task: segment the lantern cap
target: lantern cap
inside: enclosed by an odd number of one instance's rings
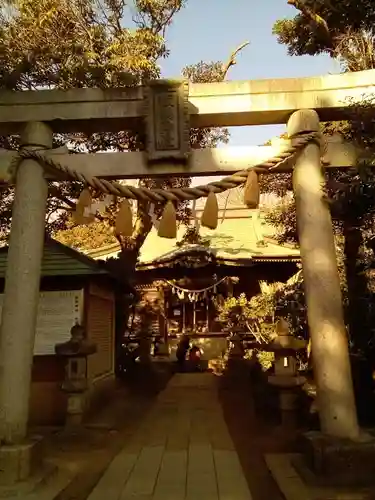
[[[77,323],[70,329],[71,338],[67,342],[61,343],[55,345],[55,353],[60,356],[67,357],[84,357],[88,356],[97,352],[97,345],[86,338],[86,334],[85,330],[82,325]]]

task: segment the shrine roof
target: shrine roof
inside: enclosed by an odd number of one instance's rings
[[[200,254],[211,255],[219,264],[236,265],[250,265],[256,262],[274,261],[272,262],[300,261],[300,250],[292,245],[280,245],[272,236],[276,230],[265,222],[264,215],[273,205],[278,200],[268,196],[261,196],[260,210],[251,210],[244,206],[242,188],[234,188],[224,193],[217,195],[219,223],[217,229],[212,230],[199,226],[199,233],[204,245],[188,245],[178,246],[177,242],[181,241],[188,227],[182,224],[177,228],[177,239],[169,239],[158,237],[157,229],[153,227],[141,248],[137,268],[139,270],[171,265],[181,257]],[[117,257],[121,249],[117,243],[86,252],[91,258],[104,260]],[[195,208],[195,217],[199,220],[205,204],[205,199],[197,200]],[[190,220],[190,224],[194,224],[194,220]]]
[[[151,231],[141,251],[138,268],[150,267],[160,265],[178,259],[183,255],[190,254],[195,252],[212,254],[217,261],[224,263],[242,265],[250,264],[250,261],[279,261],[300,260],[300,251],[296,248],[282,246],[266,236],[258,237],[251,219],[245,218],[243,219],[226,219],[219,224],[216,230],[210,230],[206,228],[200,228],[200,235],[208,245],[185,245],[181,247],[176,247],[176,240],[170,240],[158,238],[156,228]],[[178,229],[177,241],[181,240],[187,228],[183,226]]]
[[[41,277],[64,276],[83,276],[106,275],[113,279],[118,281],[118,277],[109,272],[106,266],[102,263],[51,238],[46,237],[43,254]],[[0,278],[4,278],[6,270],[7,262],[8,246],[0,247]],[[126,287],[132,288],[125,282]]]
[[[248,265],[252,262],[272,261],[276,262],[287,261],[300,261],[300,254],[297,247],[280,245],[274,240],[268,236],[263,234],[260,239],[250,218],[229,218],[220,222],[216,230],[210,230],[206,228],[200,228],[200,235],[208,245],[185,245],[179,248],[175,243],[181,240],[186,230],[186,226],[181,225],[178,229],[176,239],[167,239],[158,237],[156,228],[152,229],[141,249],[139,260],[138,269],[157,267],[177,259],[183,255],[194,253],[201,253],[212,254],[218,262],[234,265]],[[87,254],[96,259],[104,259],[117,256],[120,250],[119,245],[115,244],[91,251]]]

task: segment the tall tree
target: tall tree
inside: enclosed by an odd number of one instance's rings
[[[143,84],[146,80],[160,77],[159,59],[169,56],[165,41],[166,32],[174,17],[184,7],[184,0],[133,0],[131,9],[127,0],[14,0],[3,4],[0,13],[0,88],[13,90],[60,89],[91,87],[120,87]],[[91,227],[74,228],[69,212],[83,187],[79,182],[50,182],[51,194],[48,201],[47,214],[47,230],[53,234],[69,228],[65,237],[58,233],[63,240],[80,248],[95,240],[94,229],[101,234],[97,241],[107,242],[116,241],[111,231],[117,206],[117,201],[103,213],[98,215],[98,221]],[[54,137],[55,146],[67,143],[73,152],[114,150],[121,151],[135,151],[143,149],[143,136],[136,131],[123,131],[116,133],[106,133],[58,135]],[[137,216],[132,237],[120,240],[123,249],[131,251],[135,256],[152,226],[146,203],[138,203],[136,208]],[[184,75],[192,81],[217,81],[223,79],[233,62],[232,58],[226,66],[220,63],[200,64],[184,69]],[[0,231],[4,238],[8,234],[11,220],[11,209],[14,195],[13,188],[3,186],[0,196]],[[214,130],[192,131],[191,142],[193,147],[215,145],[220,141],[228,141],[228,133],[225,129]],[[148,187],[180,187],[189,185],[191,179],[181,178],[164,178],[156,180],[146,179],[141,184]],[[18,147],[18,137],[2,137],[0,143],[3,147],[12,149]],[[187,205],[181,204],[178,211],[179,218],[186,218],[188,211]]]
[[[334,3],[330,0],[285,0],[298,11],[294,18],[278,20],[273,27],[273,33],[277,36],[279,43],[287,46],[288,52],[292,56],[328,54],[333,58],[340,61],[344,71],[355,71],[375,68],[375,40],[374,36],[375,4],[371,0],[360,2],[349,0]],[[352,102],[348,112],[348,121],[323,123],[323,132],[328,135],[339,133],[346,139],[353,141],[368,151],[374,151],[375,143],[374,137],[375,127],[372,117],[373,109],[373,98],[368,98],[362,102]],[[329,194],[335,203],[333,213],[337,220],[339,230],[343,230],[344,207],[348,202],[348,196],[353,199],[365,180],[356,170],[351,172],[335,172],[327,175]],[[281,242],[296,239],[294,204],[290,202],[281,204],[269,213],[269,220],[279,227],[278,237]],[[291,174],[283,174],[281,184],[277,183],[275,189],[271,183],[271,190],[277,190],[280,195],[291,194]],[[360,217],[357,203],[356,216],[362,218],[368,211],[368,203],[365,203]],[[372,176],[366,175],[367,192]]]
[[[375,65],[373,39],[374,35],[375,7],[373,0],[363,0],[359,2],[354,0],[342,0],[338,2],[330,0],[287,0],[287,3],[297,9],[298,13],[293,19],[285,19],[277,21],[274,26],[273,32],[277,35],[279,42],[287,46],[290,55],[314,55],[325,53],[336,59],[341,60],[344,68],[350,71],[366,70]]]
[[[373,298],[366,279],[366,269],[373,258],[373,252],[367,243],[373,237],[375,184],[372,172],[367,172],[365,167],[373,160],[365,157],[360,167],[349,172],[330,172],[327,176],[327,193],[337,234],[342,235],[349,303],[347,311],[347,320],[350,331],[359,349],[365,349],[369,337],[373,336],[372,326],[373,320],[369,305]],[[326,53],[340,61],[343,71],[355,71],[375,68],[375,42],[373,26],[375,18],[375,4],[371,1],[356,2],[349,0],[335,3],[328,0],[288,0],[288,3],[296,8],[299,13],[292,19],[277,20],[273,31],[277,36],[279,42],[287,46],[290,55],[315,55]],[[374,150],[373,98],[358,103],[354,101],[349,109],[347,121],[323,124],[325,134],[341,133],[345,139],[352,140],[372,154]],[[278,228],[278,237],[280,241],[296,240],[296,219],[293,199],[289,196],[289,201],[272,210],[268,215],[268,220]],[[284,185],[287,192],[287,181]]]
[[[161,2],[150,0],[135,1],[131,12],[125,0],[14,0],[11,8],[3,8],[0,25],[0,88],[15,90],[34,90],[42,88],[61,89],[88,87],[121,87],[140,84],[145,80],[159,77],[158,59],[168,56],[164,35],[174,16],[183,6],[183,0],[165,0]],[[81,134],[54,137],[56,146],[66,142],[74,152],[87,150],[93,152],[110,149],[120,151],[141,149],[143,139],[135,132],[124,131],[119,133]],[[52,231],[65,228],[69,218],[67,210],[83,188],[79,182],[51,183],[56,188],[48,200],[47,215],[47,230]],[[1,230],[5,236],[9,230],[13,197],[13,188],[7,188],[2,191],[0,200]],[[2,147],[17,148],[18,137],[2,137]],[[130,19],[130,27],[124,26],[124,19]]]
[[[111,207],[106,213],[101,215],[101,220],[89,226],[75,226],[72,220],[68,221],[68,229],[61,230],[56,233],[56,237],[64,243],[82,249],[100,247],[104,243],[112,243],[119,241],[123,250],[126,251],[126,256],[128,260],[131,253],[135,259],[153,225],[148,211],[149,207],[147,203],[137,203],[136,209],[137,215],[132,238],[126,238],[119,236],[115,236],[111,230],[114,224],[114,214],[117,207]],[[183,69],[182,76],[189,81],[196,83],[205,83],[221,81],[225,78],[229,69],[234,63],[234,54],[232,54],[226,64],[219,62],[212,62],[206,63],[202,61],[194,65],[189,66]],[[190,144],[192,148],[215,147],[220,143],[226,143],[229,139],[228,129],[218,128],[213,129],[207,128],[205,129],[192,129],[190,133]],[[138,183],[148,188],[179,187],[189,186],[191,182],[190,178],[159,179],[144,179]],[[178,203],[177,208],[177,217],[179,221],[187,223],[190,215],[189,203]],[[93,241],[92,236],[96,230],[105,237]],[[159,217],[162,207],[155,207],[155,214]]]

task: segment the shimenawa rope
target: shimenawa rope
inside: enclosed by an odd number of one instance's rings
[[[57,179],[64,179],[68,178],[81,182],[92,189],[100,191],[105,194],[131,199],[138,199],[155,203],[165,203],[169,201],[175,202],[189,200],[193,200],[208,196],[211,192],[218,194],[241,185],[245,183],[249,172],[254,170],[258,173],[264,173],[277,170],[283,164],[293,156],[300,151],[310,142],[320,138],[320,134],[316,132],[312,132],[295,137],[293,145],[288,146],[276,156],[253,167],[237,172],[218,181],[195,187],[160,189],[155,188],[151,189],[140,187],[127,186],[115,181],[110,181],[86,174],[84,174],[61,164],[55,160],[47,157],[41,152],[24,150],[19,152],[18,161],[29,159],[37,160],[45,170],[50,172],[55,175]]]

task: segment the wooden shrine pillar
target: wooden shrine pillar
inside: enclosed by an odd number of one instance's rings
[[[197,320],[196,311],[196,301],[194,298],[193,303],[193,333],[196,333],[196,329],[197,323],[196,318]]]
[[[206,306],[206,328],[208,333],[210,330],[210,306],[209,308],[210,303],[210,299],[208,293],[207,293],[205,298]]]
[[[41,267],[44,245],[45,217],[48,188],[42,167],[35,160],[25,160],[20,163],[17,171],[15,197],[12,214],[12,221],[7,262],[4,297],[0,333],[0,439],[3,444],[16,444],[24,441],[27,431],[33,353],[39,294]],[[27,123],[21,138],[21,147],[37,150],[52,148],[52,130],[41,122]]]
[[[323,192],[324,179],[321,167],[321,147],[318,140],[308,144],[297,157],[293,175],[293,185],[296,201],[297,221],[307,308],[308,323],[310,332],[320,420],[322,433],[333,437],[353,439],[358,438],[359,432],[351,372],[347,334],[344,322],[342,300],[330,211]],[[312,110],[303,110],[293,113],[288,123],[288,135],[292,140],[300,134],[310,132],[320,132],[319,116]]]
[[[185,333],[186,331],[186,302],[184,297],[182,305],[182,333]]]
[[[169,341],[168,337],[168,333],[166,317],[167,314],[166,309],[165,290],[163,286],[159,284],[158,288],[159,298],[159,316],[158,320],[159,332],[160,335],[163,340],[165,346],[168,346]]]

